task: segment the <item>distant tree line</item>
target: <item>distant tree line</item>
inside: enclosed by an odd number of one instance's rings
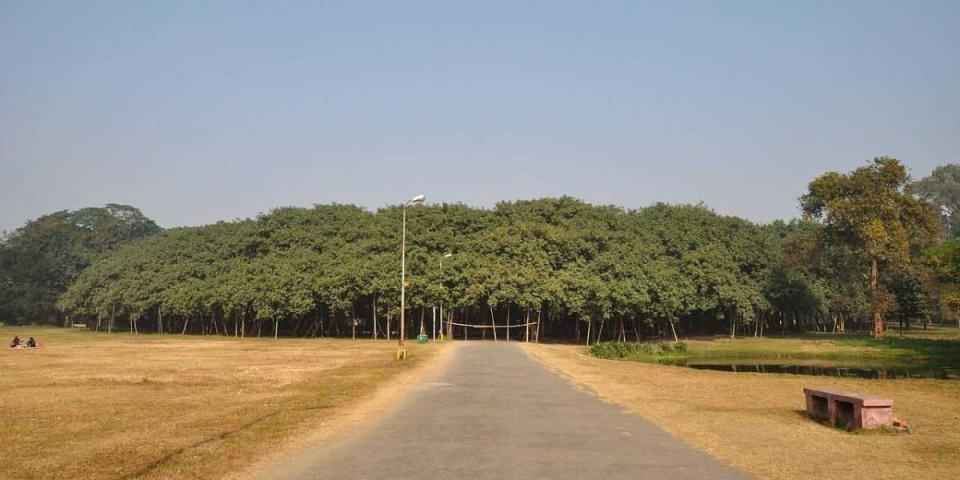
[[[487,329],[450,328],[446,333],[458,338],[620,340],[718,333],[760,335],[769,331],[842,331],[860,326],[882,336],[884,318],[908,322],[938,316],[950,280],[944,267],[937,270],[931,248],[946,233],[939,214],[946,213],[936,197],[918,195],[899,161],[880,157],[849,174],[828,173],[814,180],[801,200],[804,219],[761,226],[739,218],[719,215],[704,206],[658,204],[637,210],[591,205],[569,197],[498,203],[492,210],[456,204],[416,206],[407,208],[407,335],[416,335],[421,320],[431,325],[431,308],[443,304],[445,320]],[[254,219],[139,234],[71,277],[54,310],[97,329],[249,336],[396,336],[399,326],[400,205],[371,212],[355,206],[333,204],[304,208],[280,208]]]
[[[0,320],[9,323],[36,323],[59,324],[65,319],[56,306],[57,299],[86,267],[121,244],[160,232],[160,228],[137,209],[126,205],[109,204],[101,208],[85,208],[74,211],[61,211],[41,216],[9,234],[0,235]]]

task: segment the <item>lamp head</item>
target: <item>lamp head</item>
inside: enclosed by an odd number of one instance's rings
[[[425,196],[423,193],[412,198],[406,203],[411,204],[423,203],[425,200]]]
[[[447,254],[443,255],[443,258],[449,258],[453,256],[453,254],[451,253],[445,253]]]

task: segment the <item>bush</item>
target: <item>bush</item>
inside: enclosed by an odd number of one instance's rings
[[[674,353],[683,353],[687,352],[687,346],[684,342],[651,344],[649,343],[633,343],[605,342],[594,345],[589,348],[589,353],[595,357],[605,359],[621,359],[633,357],[654,356],[668,355]]]

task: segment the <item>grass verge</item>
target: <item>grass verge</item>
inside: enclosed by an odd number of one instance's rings
[[[0,394],[0,465],[4,466],[3,478],[44,479],[220,478],[241,469],[281,447],[284,439],[310,428],[329,428],[346,412],[392,378],[426,363],[439,351],[435,346],[410,344],[411,358],[406,363],[393,360],[395,343],[383,341],[322,339],[270,339],[111,334],[48,328],[0,327],[0,338],[35,336],[45,344],[40,350],[0,350],[0,371],[4,372],[4,387]]]
[[[716,456],[733,466],[768,479],[798,479],[840,477],[858,479],[881,478],[903,478],[926,479],[952,478],[960,468],[960,416],[956,408],[960,403],[960,382],[936,380],[868,380],[848,378],[769,374],[715,372],[639,362],[602,360],[586,355],[582,347],[555,345],[527,345],[529,351],[547,364],[594,392],[602,399],[622,406],[651,420],[678,437]],[[803,386],[821,386],[885,396],[894,400],[894,414],[911,422],[912,433],[901,435],[855,435],[811,421],[804,412]],[[824,347],[813,345],[803,344],[804,350],[818,351]]]
[[[598,358],[633,360],[651,362],[689,360],[753,359],[758,360],[820,360],[853,364],[864,362],[872,362],[907,365],[928,363],[950,365],[960,365],[960,341],[942,338],[926,338],[917,336],[899,337],[892,335],[880,340],[864,334],[807,334],[788,336],[745,337],[734,339],[723,337],[706,337],[698,339],[690,339],[677,343],[601,343],[590,348],[590,354]]]

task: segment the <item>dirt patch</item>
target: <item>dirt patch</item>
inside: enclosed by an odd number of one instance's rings
[[[436,345],[410,345],[411,361],[399,363],[392,358],[396,343],[386,341],[319,339],[271,339],[111,334],[55,329],[0,327],[0,338],[35,336],[45,344],[40,350],[0,350],[0,371],[4,371],[4,387],[0,392],[0,445],[0,465],[4,465],[4,478],[30,479],[217,478],[231,475],[283,450],[288,440],[319,426],[338,424],[353,408],[399,378],[413,376],[444,348]]]

